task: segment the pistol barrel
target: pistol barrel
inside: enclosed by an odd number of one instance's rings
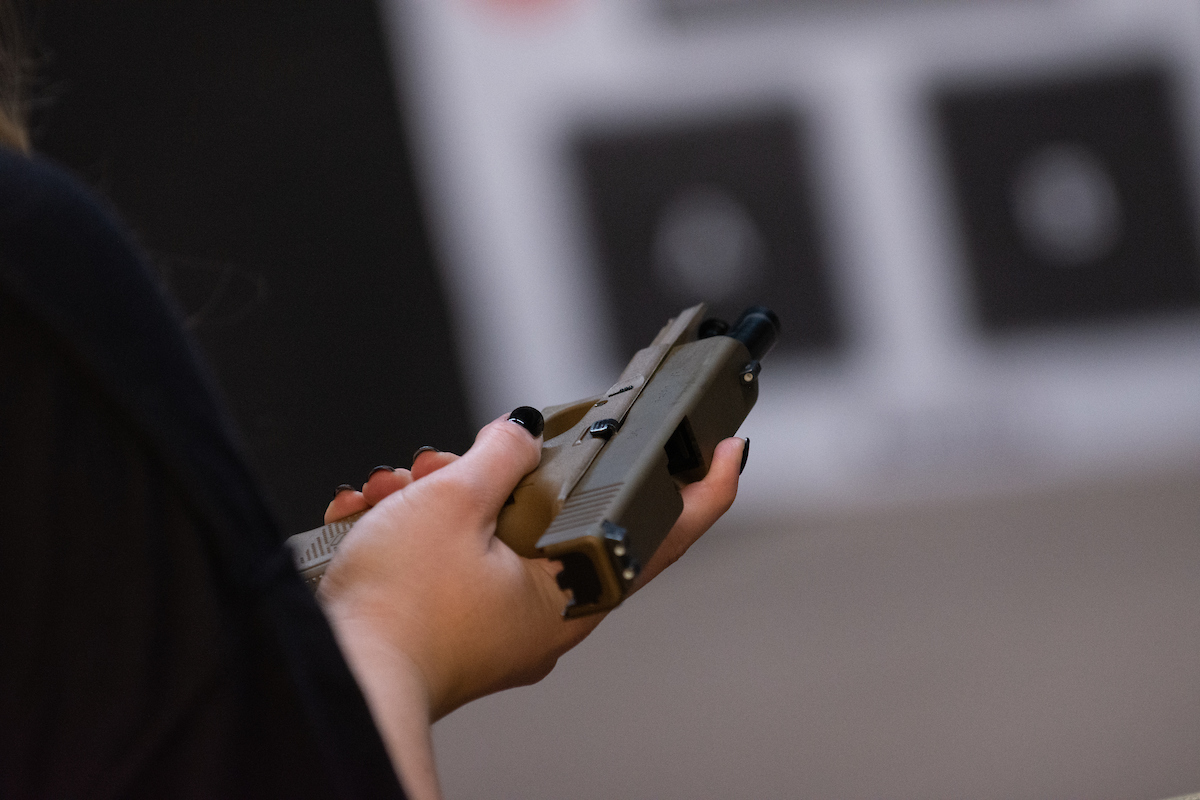
[[[739,340],[744,344],[754,360],[761,360],[774,346],[780,331],[780,323],[774,312],[763,306],[753,306],[743,312],[726,335]]]

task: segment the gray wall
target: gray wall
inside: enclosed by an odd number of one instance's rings
[[[435,727],[449,797],[594,798],[1165,798],[1200,789],[1200,259],[1200,5],[1186,0],[892,0],[545,0],[383,1],[383,17],[410,92],[409,125],[462,348],[471,413],[526,402],[559,402],[609,386],[625,353],[688,301],[776,304],[786,341],[764,363],[760,401],[743,428],[755,441],[739,505],[688,557],[615,614],[541,685],[502,694],[458,711]]]

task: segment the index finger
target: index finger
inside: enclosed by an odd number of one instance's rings
[[[677,560],[730,508],[736,497],[739,477],[748,445],[746,440],[733,437],[724,440],[717,445],[708,474],[701,481],[687,485],[681,491],[684,502],[684,510],[667,536],[639,575],[635,585],[635,591]]]

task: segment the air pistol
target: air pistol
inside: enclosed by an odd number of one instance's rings
[[[564,565],[557,582],[571,596],[564,615],[572,618],[613,608],[627,596],[638,574],[667,535],[684,508],[679,487],[706,476],[717,443],[734,434],[757,400],[760,362],[774,344],[780,328],[776,314],[761,306],[750,307],[732,324],[706,317],[704,304],[688,308],[667,323],[649,346],[637,352],[613,385],[604,394],[544,409],[544,442],[539,466],[522,479],[499,514],[496,535],[521,557],[557,559]],[[314,591],[337,546],[361,513],[287,539],[300,573]]]

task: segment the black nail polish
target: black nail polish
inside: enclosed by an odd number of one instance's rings
[[[372,469],[368,476],[368,480],[377,472],[387,470],[385,471],[393,472],[395,471],[393,467],[386,465],[379,465]]]
[[[544,419],[541,413],[537,409],[527,406],[522,406],[513,410],[507,420],[520,425],[524,428],[535,438],[541,435],[544,429]]]
[[[412,457],[412,461],[414,464],[418,457],[424,453],[429,452],[437,453],[442,451],[435,447],[426,445],[418,448],[414,453]]]
[[[749,437],[745,437],[743,451],[739,471],[739,475],[741,475],[747,463],[750,449],[750,441]]]
[[[355,490],[353,486],[346,483],[338,485],[335,489],[334,497],[336,498],[341,492],[346,491],[353,491]]]

